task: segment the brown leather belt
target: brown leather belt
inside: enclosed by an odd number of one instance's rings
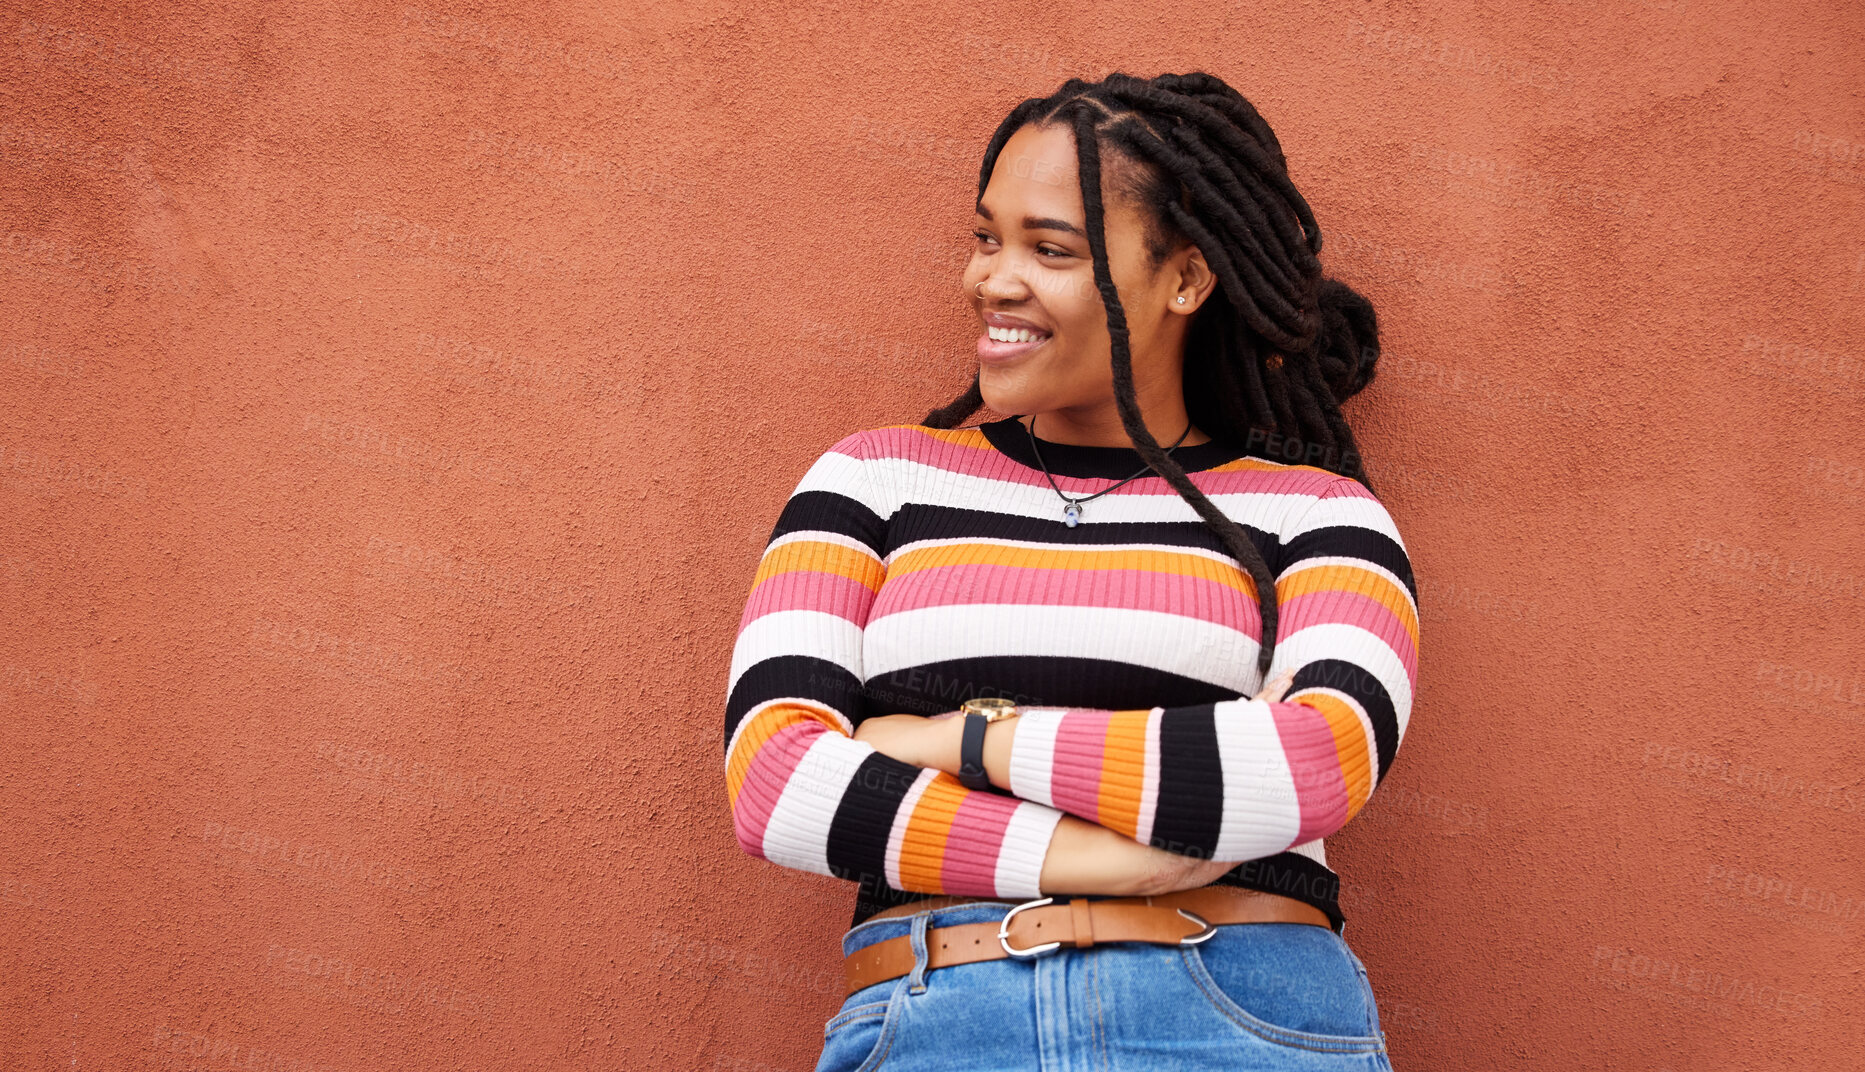
[[[1187,946],[1208,939],[1220,924],[1292,922],[1331,927],[1329,917],[1317,907],[1284,896],[1234,887],[1210,886],[1153,896],[1099,899],[1042,897],[1010,907],[1002,920],[927,928],[928,969],[1010,957],[1030,959],[1066,946],[1083,949],[1106,942],[1135,941]],[[916,961],[909,934],[867,945],[844,959],[848,993],[910,973]],[[898,917],[956,904],[1003,902],[985,898],[942,897],[912,902],[877,913],[869,919]]]

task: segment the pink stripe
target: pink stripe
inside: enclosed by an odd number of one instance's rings
[[[1108,729],[1114,714],[1111,710],[1072,708],[1058,722],[1051,772],[1051,797],[1056,808],[1099,823],[1099,796]]]
[[[996,865],[1012,814],[1019,803],[1018,799],[987,792],[971,792],[960,804],[953,817],[951,831],[947,838],[941,871],[941,884],[947,894],[992,896],[996,894]],[[975,855],[966,853],[965,843],[975,843]]]
[[[940,606],[973,604],[1066,605],[1143,610],[1178,615],[1241,628],[1252,638],[1260,634],[1260,607],[1248,593],[1210,578],[1141,569],[1078,569],[966,563],[897,572],[889,579],[885,600],[876,605],[875,622],[888,614]],[[1212,573],[1237,573],[1234,564],[1212,562]]]
[[[1269,703],[1283,751],[1291,770],[1300,814],[1300,824],[1294,845],[1333,833],[1347,822],[1348,797],[1334,737],[1325,717],[1317,709],[1287,701]]]
[[[734,823],[742,850],[764,859],[763,842],[774,809],[790,776],[795,772],[803,756],[828,728],[815,720],[793,724],[771,737],[752,758],[736,799]]]
[[[841,575],[808,570],[793,570],[767,577],[749,596],[740,620],[739,631],[766,614],[793,609],[813,610],[836,615],[857,624],[862,623],[876,593],[861,582]]]
[[[1329,474],[1327,480],[1322,482],[1323,486],[1332,483],[1327,489],[1324,497],[1330,500],[1352,498],[1378,500],[1375,496],[1357,481],[1346,477],[1339,477]]]
[[[1308,627],[1327,624],[1346,624],[1365,629],[1387,644],[1402,664],[1415,690],[1417,682],[1417,649],[1410,632],[1398,616],[1380,601],[1360,593],[1330,590],[1306,593],[1281,605],[1284,618],[1281,628],[1286,631],[1278,643]]]

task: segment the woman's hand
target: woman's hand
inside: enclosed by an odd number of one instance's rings
[[[1170,853],[1164,854],[1176,859],[1164,862],[1144,895],[1154,895],[1204,887],[1239,865],[1237,861],[1221,861]]]
[[[1292,667],[1283,671],[1265,685],[1263,689],[1251,699],[1276,702],[1281,700],[1291,685],[1295,671]]]

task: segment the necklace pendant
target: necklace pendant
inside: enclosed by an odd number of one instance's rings
[[[1064,512],[1065,520],[1068,527],[1075,527],[1079,522],[1081,511],[1081,506],[1077,503],[1071,502],[1066,505]]]

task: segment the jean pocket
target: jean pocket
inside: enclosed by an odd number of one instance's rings
[[[890,993],[878,1000],[869,1000],[873,994],[852,994],[841,1010],[824,1024],[823,1048],[814,1072],[865,1072],[878,1066],[884,1057],[897,1020],[896,1010],[902,993],[897,984]]]
[[[1385,1039],[1378,1027],[1369,984],[1358,963],[1339,936],[1324,928],[1294,923],[1220,926],[1209,940],[1179,950],[1194,984],[1215,1010],[1241,1030],[1269,1042],[1304,1050],[1335,1053],[1384,1053]]]

